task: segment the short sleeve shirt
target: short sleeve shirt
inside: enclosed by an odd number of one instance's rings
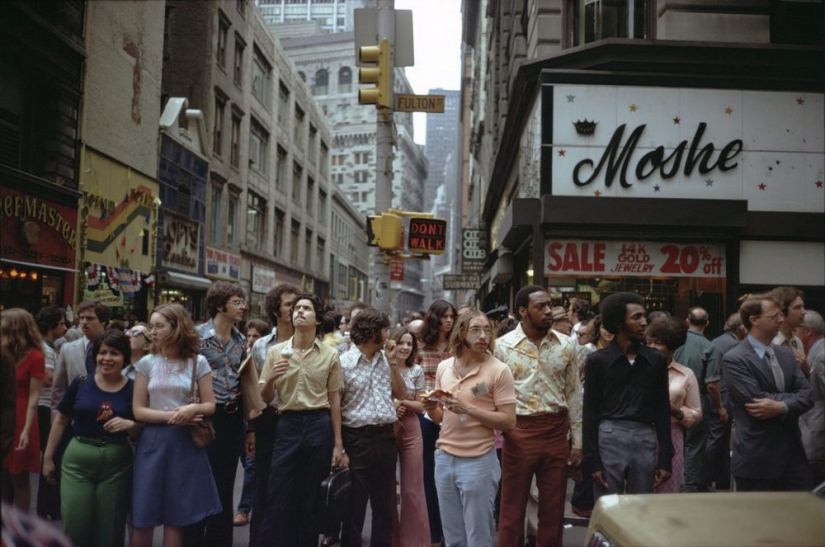
[[[424,373],[420,365],[414,364],[413,366],[404,368],[401,374],[404,381],[406,390],[405,397],[408,400],[415,400],[417,395],[423,393],[426,388]]]
[[[276,395],[279,402],[279,411],[299,411],[329,408],[329,392],[340,391],[343,386],[343,379],[337,351],[315,339],[312,348],[302,359],[295,352],[289,359],[289,366],[286,373],[275,381]],[[288,347],[292,348],[293,337],[286,341],[271,347],[268,352],[259,381],[259,385],[264,385],[276,360],[280,360],[282,350]]]
[[[371,361],[354,344],[352,348],[341,356],[341,366],[344,377],[344,387],[341,394],[341,405],[342,425],[350,427],[362,427],[368,425],[380,425],[394,423],[397,419],[396,411],[392,398],[392,372],[383,351],[376,351]]]
[[[80,376],[74,379],[67,390],[57,408],[60,413],[72,418],[72,433],[76,435],[99,438],[124,438],[128,435],[126,431],[111,433],[106,430],[104,426],[106,422],[116,417],[133,420],[132,406],[133,382],[129,379],[124,386],[116,392],[108,392],[100,389],[93,377]]]
[[[214,329],[213,320],[211,319],[206,323],[196,328],[200,336],[200,352],[207,360],[213,372],[213,388],[217,404],[225,404],[237,398],[240,394],[240,376],[238,370],[240,365],[246,357],[246,337],[233,325],[228,343],[223,345],[216,334]]]
[[[426,346],[418,351],[417,362],[421,367],[424,373],[425,379],[425,386],[427,391],[432,391],[435,387],[435,378],[437,369],[440,362],[453,356],[450,351],[444,352],[440,352],[430,346]]]
[[[196,377],[199,379],[213,372],[204,356],[199,355],[186,362],[179,360],[169,360],[159,355],[146,355],[135,364],[135,372],[148,378],[149,408],[155,410],[172,410],[188,403],[192,376],[191,362],[196,362]]]

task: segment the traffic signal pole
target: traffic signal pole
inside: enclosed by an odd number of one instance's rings
[[[389,42],[391,54],[390,71],[390,96],[389,107],[376,109],[377,117],[376,140],[376,177],[375,214],[379,215],[392,207],[393,151],[393,119],[394,103],[392,88],[394,61],[395,27],[394,0],[378,0],[377,5],[378,14],[377,25],[379,40],[386,38]],[[391,323],[394,323],[395,311],[394,291],[390,288],[390,265],[377,250],[374,265],[374,294],[373,305],[390,316]]]

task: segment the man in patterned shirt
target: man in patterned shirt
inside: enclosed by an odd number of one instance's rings
[[[531,285],[521,289],[516,295],[515,305],[521,320],[516,328],[496,341],[495,356],[510,367],[515,381],[517,427],[505,434],[503,445],[498,546],[513,547],[524,544],[524,523],[528,498],[534,474],[539,491],[537,545],[561,545],[568,465],[577,467],[582,463],[581,440],[581,420],[582,404],[575,353],[568,337],[550,329],[553,321],[552,300],[544,287]]]
[[[352,348],[341,356],[341,366],[344,378],[341,400],[342,435],[352,477],[349,514],[344,523],[342,538],[342,547],[360,546],[368,499],[372,510],[371,544],[390,546],[392,542],[392,491],[394,487],[397,452],[393,425],[397,420],[393,398],[404,399],[406,389],[402,375],[395,365],[395,342],[389,342],[386,357],[382,351],[388,336],[389,320],[385,314],[374,308],[368,308],[360,311],[351,323]]]

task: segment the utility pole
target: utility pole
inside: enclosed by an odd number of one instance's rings
[[[387,39],[390,45],[390,98],[389,107],[377,108],[376,147],[376,177],[375,214],[379,215],[392,207],[393,157],[393,121],[394,101],[392,97],[392,85],[394,77],[395,37],[395,25],[394,0],[377,0],[377,26],[379,40]],[[394,292],[390,287],[390,265],[379,252],[374,265],[374,304],[376,308],[390,315],[391,323],[394,319]]]

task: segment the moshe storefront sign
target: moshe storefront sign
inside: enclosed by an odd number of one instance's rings
[[[698,165],[697,174],[702,176],[710,174],[717,168],[723,172],[737,167],[738,163],[733,161],[742,151],[743,143],[741,139],[734,139],[724,145],[716,156],[713,142],[700,146],[707,124],[703,122],[698,125],[683,163],[683,157],[689,141],[684,140],[668,154],[664,146],[659,146],[639,158],[635,167],[635,175],[638,180],[644,180],[657,173],[662,180],[670,180],[681,171],[686,177],[691,176]],[[573,181],[578,186],[585,186],[597,180],[604,169],[604,185],[609,188],[613,184],[616,174],[620,173],[620,185],[625,188],[631,187],[632,183],[627,181],[627,173],[633,155],[647,125],[642,123],[632,131],[624,145],[620,144],[627,125],[623,124],[616,129],[597,165],[592,159],[581,160],[573,169]],[[592,169],[590,176],[583,179],[581,168]]]
[[[611,276],[660,277],[701,277],[726,278],[726,266],[724,245],[718,244],[681,244],[641,241],[554,240],[547,243],[545,258],[546,267],[545,276],[550,277],[590,276],[607,277]]]
[[[537,175],[531,157],[542,156],[540,176],[550,195],[575,197],[734,200],[746,201],[749,211],[825,213],[825,94],[806,91],[764,91],[760,90],[554,83],[542,92],[543,102],[552,93],[552,108],[545,108],[546,103],[536,103],[533,122],[522,135],[522,176],[529,182]]]

